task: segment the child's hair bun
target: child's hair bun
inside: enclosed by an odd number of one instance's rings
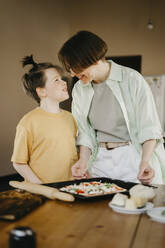
[[[37,67],[39,65],[34,61],[33,56],[34,55],[29,55],[31,56],[27,56],[23,58],[22,63],[23,67],[25,67],[27,65],[33,65],[33,67]]]

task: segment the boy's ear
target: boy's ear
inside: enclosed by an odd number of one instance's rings
[[[37,87],[36,90],[37,94],[39,97],[40,98],[46,97],[47,93],[46,95],[46,89],[45,88]]]

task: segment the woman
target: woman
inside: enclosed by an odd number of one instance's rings
[[[80,148],[80,156],[78,161],[72,168],[72,173],[75,178],[87,177],[88,168],[91,176],[104,176],[137,182],[139,180],[143,183],[165,183],[165,154],[163,146],[162,132],[156,110],[154,101],[149,87],[141,75],[136,71],[130,68],[119,65],[111,61],[106,61],[105,56],[108,48],[105,42],[99,36],[87,31],[80,31],[68,40],[64,44],[59,52],[59,59],[71,76],[77,76],[79,80],[74,87],[73,92],[73,96],[72,111],[78,125],[78,131],[77,144]]]

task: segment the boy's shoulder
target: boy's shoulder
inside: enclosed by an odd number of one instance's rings
[[[73,118],[73,116],[71,112],[66,110],[62,109],[63,114],[67,117],[69,118]]]
[[[30,123],[35,119],[36,119],[37,115],[40,114],[39,108],[38,107],[34,109],[25,114],[21,119],[18,124],[19,125],[26,126]]]

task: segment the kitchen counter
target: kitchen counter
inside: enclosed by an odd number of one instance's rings
[[[83,201],[77,200],[73,203],[65,203],[67,202],[49,200],[44,204],[20,220],[12,223],[8,222],[0,221],[0,248],[7,248],[9,235],[10,230],[17,226],[29,226],[37,233],[37,247],[40,248],[98,248],[102,247],[105,248],[119,248],[117,247],[126,248],[165,248],[165,224],[152,221],[146,214],[134,215],[122,214],[114,212],[108,205],[110,199],[101,199],[103,200]],[[154,200],[154,206],[165,206],[165,184],[158,187],[156,196]]]

